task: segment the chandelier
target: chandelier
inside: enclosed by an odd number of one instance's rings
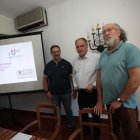
[[[91,42],[89,33],[87,36],[87,40],[89,47],[92,51],[97,51],[101,53],[106,47],[107,49],[107,45],[104,39],[102,31],[99,25],[98,23],[96,29],[92,28],[91,37],[92,35],[92,42]]]

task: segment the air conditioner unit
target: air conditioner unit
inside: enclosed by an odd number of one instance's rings
[[[45,26],[47,26],[48,25],[47,16],[45,8],[40,7],[38,8],[37,8],[33,10],[22,15],[17,16],[17,18],[15,20],[16,27],[18,31],[24,32],[39,28]]]

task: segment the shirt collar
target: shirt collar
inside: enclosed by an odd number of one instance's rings
[[[79,59],[87,59],[90,53],[91,52],[87,52],[85,56],[82,58],[79,56]]]
[[[116,51],[122,46],[123,42],[124,41],[120,41],[120,42],[116,48],[110,53],[112,53]],[[105,52],[109,54],[110,54],[109,50],[107,49],[109,48],[105,49]]]

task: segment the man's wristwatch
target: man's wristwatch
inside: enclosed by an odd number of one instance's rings
[[[117,98],[117,101],[123,103],[123,101],[119,98]]]

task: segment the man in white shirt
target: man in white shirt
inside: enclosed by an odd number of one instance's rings
[[[99,54],[97,53],[92,53],[88,52],[88,47],[87,40],[84,38],[78,38],[75,42],[76,49],[79,55],[74,61],[73,64],[74,79],[73,83],[75,91],[78,91],[78,101],[79,109],[90,107],[92,108],[96,105],[97,99],[96,81],[96,77],[97,67],[99,59]],[[100,135],[100,131],[99,128],[95,127],[94,128],[94,138],[95,140],[99,140]],[[92,114],[93,121],[96,122],[100,122],[100,118],[98,115],[94,114]],[[82,117],[82,118],[84,121],[88,121],[88,114],[84,114]],[[87,133],[89,132],[89,129],[85,127],[84,128],[84,132]]]

